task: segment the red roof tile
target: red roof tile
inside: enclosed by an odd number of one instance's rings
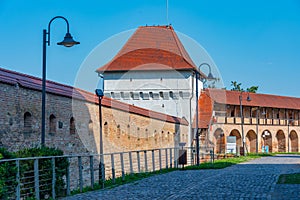
[[[153,111],[134,106],[114,100],[107,97],[104,97],[102,101],[102,106],[109,107],[127,112],[136,114],[156,119],[168,122],[175,123],[179,123],[184,125],[188,125],[188,123],[185,119],[176,117]],[[47,93],[51,93],[53,94],[67,97],[81,100],[86,101],[93,103],[98,104],[98,97],[94,94],[90,92],[76,88],[70,86],[47,80],[46,83],[46,89]],[[41,91],[42,79],[32,76],[12,71],[6,69],[0,68],[0,82],[14,85],[17,84],[25,88]]]
[[[96,70],[101,73],[108,71],[117,71],[140,70],[168,70],[172,69],[179,70],[197,70],[197,67],[189,56],[187,52],[176,34],[172,26],[140,26],[135,32],[128,40],[121,50],[118,53],[110,62],[101,67]],[[205,76],[204,74],[201,75]]]
[[[295,109],[300,110],[300,98],[291,97],[265,94],[253,93],[242,92],[242,105],[247,106],[256,106],[263,107],[278,108]],[[237,91],[233,91],[217,89],[206,89],[205,92],[216,102],[221,104],[236,105],[240,105],[239,102],[239,96],[241,93]],[[251,100],[252,101],[247,101],[246,98],[247,100],[248,93]]]
[[[205,89],[201,94],[199,98],[199,115],[198,128],[208,128],[211,118],[213,114],[213,101],[220,104],[233,105],[240,105],[239,98],[241,93],[237,91],[233,91],[217,89]],[[300,98],[282,96],[265,94],[242,92],[242,106],[264,107],[277,108],[289,109],[293,109],[300,110]],[[247,101],[248,93],[252,101]]]

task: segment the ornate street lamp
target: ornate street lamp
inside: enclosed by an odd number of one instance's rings
[[[200,146],[199,148],[200,144],[199,139],[200,131],[198,127],[199,113],[198,114],[199,109],[198,102],[199,90],[198,81],[200,78],[200,69],[203,65],[207,65],[209,68],[209,73],[206,79],[204,80],[211,80],[215,79],[212,74],[211,72],[211,68],[209,64],[207,63],[203,63],[201,64],[200,64],[197,71],[195,71],[196,79],[196,122],[195,126],[196,132],[196,161],[197,167],[200,163],[199,156]]]
[[[241,122],[242,139],[242,146],[244,155],[246,155],[245,144],[245,138],[244,131],[243,127],[244,123],[243,108],[242,103],[243,98],[242,95],[243,91],[241,91],[239,97],[240,108]],[[251,101],[251,99],[249,95],[249,92],[246,100],[249,101]]]
[[[78,42],[74,41],[70,33],[69,32],[69,24],[66,18],[65,18],[61,16],[57,16],[53,18],[52,18],[49,23],[48,26],[48,32],[45,28],[43,31],[43,43],[42,66],[42,128],[41,141],[41,145],[44,146],[45,144],[45,120],[46,94],[46,45],[50,46],[50,26],[53,20],[59,18],[63,19],[66,22],[67,26],[67,32],[65,36],[63,41],[57,43],[57,45],[62,45],[66,47],[71,47],[74,45],[80,44],[80,42]]]
[[[104,94],[104,76],[101,74],[99,74],[100,79],[101,87],[100,89],[96,89],[95,92],[98,97],[99,105],[99,131],[100,137],[99,152],[100,156],[99,169],[99,182],[100,186],[102,183],[102,188],[104,188],[105,176],[104,156],[103,153],[103,144],[102,127],[102,101]]]

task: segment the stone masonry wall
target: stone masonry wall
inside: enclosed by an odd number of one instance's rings
[[[65,154],[99,153],[99,120],[98,105],[94,103],[48,93],[46,99],[46,146],[56,147],[63,150]],[[102,118],[104,149],[105,153],[168,147],[174,147],[176,143],[180,141],[180,134],[185,135],[188,131],[188,126],[181,125],[179,126],[174,123],[172,123],[116,109],[103,106],[102,113]],[[27,147],[39,146],[40,142],[41,122],[41,92],[37,90],[27,89],[17,84],[15,85],[0,83],[0,145],[14,151]],[[24,115],[27,111],[31,114],[30,121],[31,126],[29,131],[24,129]],[[49,119],[50,115],[54,115],[56,120],[55,125],[56,131],[49,133]],[[72,116],[75,121],[75,133],[74,135],[70,123]],[[181,142],[187,138],[182,137]]]

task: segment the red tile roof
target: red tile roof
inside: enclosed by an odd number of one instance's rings
[[[172,69],[179,70],[197,70],[197,67],[189,56],[187,52],[176,34],[172,26],[140,26],[135,32],[128,40],[121,50],[118,53],[110,62],[101,67],[96,70],[101,73],[108,71],[118,71],[141,70],[168,70]],[[201,75],[205,76],[204,74]]]
[[[215,102],[220,104],[233,105],[240,105],[239,98],[241,93],[237,91],[233,91],[217,89],[205,89],[201,94],[199,98],[199,115],[198,128],[208,128],[211,118],[213,114],[213,103]],[[282,96],[265,94],[242,92],[242,106],[265,107],[276,108],[291,109],[300,110],[300,98]],[[252,101],[247,101],[248,93]]]
[[[254,106],[276,108],[280,108],[293,109],[300,110],[300,98],[283,96],[264,94],[243,92],[242,95],[242,105],[247,106]],[[239,96],[241,93],[237,91],[233,91],[217,89],[206,89],[205,92],[216,102],[221,104],[236,105],[240,105],[239,100]],[[248,101],[246,100],[248,95],[248,93],[251,100],[252,101]]]
[[[102,101],[103,106],[112,108],[127,112],[136,114],[156,119],[173,123],[179,123],[184,125],[188,125],[188,123],[185,119],[176,117],[153,111],[134,106],[114,100],[107,97],[104,97]],[[95,94],[76,88],[66,85],[51,81],[46,81],[46,87],[47,93],[51,93],[53,94],[67,97],[81,100],[86,101],[93,103],[98,104],[98,98]],[[41,91],[42,87],[41,88],[42,81],[40,78],[12,71],[6,69],[0,68],[0,82],[13,85],[18,84],[25,88]]]

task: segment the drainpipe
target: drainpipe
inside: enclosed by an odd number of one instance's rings
[[[196,132],[196,163],[198,167],[200,163],[199,156],[200,149],[199,148],[199,139],[198,124],[199,118],[198,114],[199,116],[198,109],[199,111],[198,106],[198,100],[199,96],[198,92],[199,88],[198,83],[198,77],[199,73],[196,71],[195,71],[196,87],[196,122],[195,126]]]
[[[194,78],[191,79],[192,91],[191,89],[192,93],[192,94],[189,101],[189,107],[190,105],[189,112],[190,116],[189,116],[190,118],[190,122],[189,124],[190,128],[189,126],[190,133],[193,133],[192,131],[192,122],[191,124],[192,120],[192,100],[194,97],[193,90],[194,92]],[[194,77],[195,74],[191,75]],[[194,134],[193,134],[193,138],[194,138]],[[189,141],[188,141],[189,143],[191,142]],[[191,146],[190,143],[189,145]]]

